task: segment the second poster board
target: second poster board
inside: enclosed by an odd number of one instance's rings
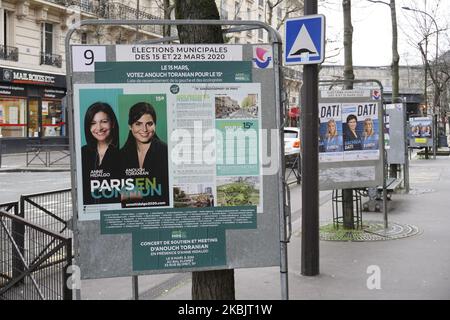
[[[380,91],[376,89],[367,89],[365,90],[324,90],[320,92],[319,106],[319,174],[320,190],[325,190],[370,187],[381,185],[383,180],[383,154],[382,119],[381,98]]]

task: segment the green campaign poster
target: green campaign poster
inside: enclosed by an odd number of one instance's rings
[[[160,229],[137,232],[133,233],[133,271],[151,270],[154,269],[191,268],[217,266],[226,265],[226,249],[225,230],[222,228],[185,228],[183,229]]]

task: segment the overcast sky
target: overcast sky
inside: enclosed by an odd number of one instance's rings
[[[389,6],[382,4],[375,4],[365,0],[352,0],[353,48],[353,65],[358,66],[373,66],[390,65],[392,57],[392,27]],[[419,50],[408,43],[408,37],[410,42],[417,43],[424,38],[417,33],[417,20],[422,23],[425,15],[401,9],[402,5],[428,12],[434,17],[440,29],[447,28],[447,30],[439,33],[439,48],[440,53],[450,49],[450,32],[448,28],[450,20],[450,0],[441,0],[437,14],[432,13],[438,0],[397,0],[396,5],[399,37],[398,48],[400,56],[400,65],[422,64]],[[325,0],[319,2],[319,13],[326,15],[326,38],[334,42],[326,45],[327,57],[334,54],[333,47],[342,47],[339,57],[327,59],[324,64],[344,64],[343,49],[343,23],[342,0]],[[428,51],[434,60],[436,38],[435,27],[429,17],[427,22],[431,33]]]

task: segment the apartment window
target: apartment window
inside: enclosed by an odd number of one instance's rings
[[[53,24],[47,23],[41,23],[41,58],[40,63],[42,64],[55,66],[60,68],[62,65],[62,56],[54,53],[54,35],[55,29]]]
[[[82,32],[81,35],[81,44],[87,44],[87,34],[86,32]]]
[[[280,21],[282,18],[282,8],[278,7],[277,10],[277,16]]]
[[[226,9],[222,9],[222,13],[221,16],[223,20],[228,20],[228,11]]]
[[[241,20],[240,15],[241,4],[239,2],[235,2],[235,9],[234,7],[235,19],[237,20]]]
[[[7,60],[18,61],[18,48],[10,46],[13,42],[12,39],[14,35],[13,28],[13,17],[11,12],[0,8],[0,59]]]
[[[251,13],[251,12],[250,8],[247,8],[247,18],[248,20],[252,20]]]
[[[264,0],[259,0],[258,3],[258,4],[260,7],[264,7]]]
[[[82,10],[89,12],[90,12],[91,5],[90,0],[81,0],[80,6]]]
[[[1,44],[6,47],[8,45],[8,41],[9,23],[9,15],[8,11],[4,10],[2,10],[2,35]]]
[[[261,29],[258,29],[258,39],[261,40],[263,39],[263,29],[259,28]],[[264,21],[262,20],[262,16],[260,13],[258,16],[258,20],[260,21]]]
[[[42,52],[47,55],[51,55],[53,52],[53,24],[47,23],[42,23],[42,27],[41,50]]]

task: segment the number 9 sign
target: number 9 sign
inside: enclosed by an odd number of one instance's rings
[[[95,72],[95,62],[102,62],[106,61],[106,48],[103,46],[72,46],[72,54],[73,68],[73,72]]]

